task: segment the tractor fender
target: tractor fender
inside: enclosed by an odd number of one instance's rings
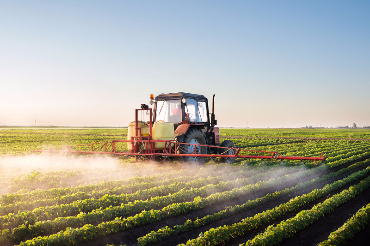
[[[194,128],[200,130],[204,135],[204,131],[201,129],[204,129],[204,124],[180,124],[176,129],[174,133],[174,135],[178,142],[182,142],[185,135],[189,130]]]
[[[190,124],[183,124],[179,125],[176,129],[174,133],[175,138],[177,138],[185,134],[188,130],[190,126]]]

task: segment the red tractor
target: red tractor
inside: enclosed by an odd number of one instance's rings
[[[174,127],[174,135],[176,142],[185,144],[179,146],[178,152],[182,154],[188,154],[192,153],[197,154],[220,154],[235,155],[235,151],[233,142],[229,140],[226,140],[220,145],[220,136],[214,111],[214,94],[212,101],[212,114],[209,110],[208,99],[202,95],[180,92],[176,93],[161,94],[156,97],[151,102],[154,106],[153,124],[164,122],[173,123]],[[204,163],[206,158],[198,156],[182,156],[183,160],[200,163]],[[236,157],[226,157],[221,160],[228,162],[233,162]],[[216,148],[213,146],[221,146],[226,148]]]

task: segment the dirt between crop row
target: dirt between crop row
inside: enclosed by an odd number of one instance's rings
[[[311,180],[312,178],[321,176],[329,172],[333,172],[346,167],[354,163],[355,160],[344,165],[309,176],[288,183],[281,187],[276,187],[253,193],[245,197],[241,197],[233,200],[220,203],[212,206],[175,217],[170,218],[157,222],[126,231],[85,243],[79,245],[95,245],[118,244],[137,245],[137,238],[143,236],[152,231],[155,231],[162,227],[168,226],[171,227],[178,224],[183,224],[186,220],[200,218],[209,214],[215,213],[224,209],[228,206],[232,206],[245,203],[249,200],[252,200],[277,190],[281,190],[287,187],[290,187],[300,182]],[[308,193],[312,190],[318,188],[322,188],[324,185],[346,177],[352,173],[362,169],[367,166],[362,166],[326,181],[317,184],[300,191],[292,193],[283,197],[266,203],[262,205],[231,217],[188,232],[183,233],[164,241],[160,242],[154,245],[174,245],[185,242],[189,239],[196,238],[200,233],[216,227],[237,222],[238,222],[243,218],[252,216],[265,210],[270,209],[280,204],[288,201],[293,197]],[[357,162],[366,158],[362,158],[356,161]],[[259,231],[255,231],[256,234]]]
[[[310,226],[303,231],[296,233],[293,238],[287,239],[282,242],[282,245],[316,245],[322,241],[326,240],[330,233],[335,230],[343,224],[347,219],[354,214],[349,215],[346,211],[342,212],[340,210],[342,206],[338,207],[335,211],[329,215],[332,219],[331,223],[333,224],[331,227],[327,226],[327,216],[326,216]],[[337,194],[353,185],[359,183],[365,177],[357,181],[348,184],[333,192],[326,196],[316,200],[300,208],[295,211],[290,213],[283,216],[277,220],[271,221],[269,225],[274,224],[278,224],[283,221],[292,218],[299,212],[303,210],[310,210],[314,206],[322,202],[336,194]],[[235,246],[254,238],[257,234],[263,232],[268,225],[262,227],[245,234],[244,236],[230,242],[227,244]],[[314,189],[320,189],[326,184],[322,184],[313,186],[300,192],[294,193],[293,197],[302,195],[308,193]],[[369,199],[360,197],[366,194],[366,191],[361,194],[354,199],[360,198],[356,201],[358,202],[357,206],[353,206],[354,213],[364,205],[363,201]],[[317,228],[316,224],[321,224]],[[350,203],[354,200],[347,202]],[[334,213],[336,216],[333,217]]]
[[[355,235],[355,238],[351,239],[349,242],[350,244],[348,245],[354,245],[365,246],[369,245],[370,231],[370,225],[366,225],[368,226]],[[368,193],[362,195],[366,196],[365,195],[369,198],[370,196],[370,190],[368,190]],[[368,203],[370,203],[369,200]]]
[[[316,245],[321,242],[327,239],[331,232],[335,231],[340,227],[350,218],[362,207],[370,203],[370,189],[367,189],[360,194],[354,199],[340,206],[336,209],[331,214],[327,215],[316,222],[310,226],[300,233],[298,233],[292,238],[283,241],[282,245],[290,246],[303,245]],[[349,241],[349,245],[369,245],[369,233],[366,238],[355,236],[357,240],[353,240]]]

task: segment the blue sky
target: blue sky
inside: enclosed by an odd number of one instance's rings
[[[370,3],[366,1],[32,1],[1,1],[0,6],[0,125],[34,125],[36,119],[38,125],[109,126],[124,126],[134,119],[134,109],[149,101],[149,93],[156,94],[182,91],[202,94],[210,98],[216,93],[215,111],[220,126],[278,127],[323,126],[351,125],[355,122],[360,126],[370,125]]]

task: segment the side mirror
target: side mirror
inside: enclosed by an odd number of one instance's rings
[[[214,120],[214,125],[217,125],[217,120]]]

